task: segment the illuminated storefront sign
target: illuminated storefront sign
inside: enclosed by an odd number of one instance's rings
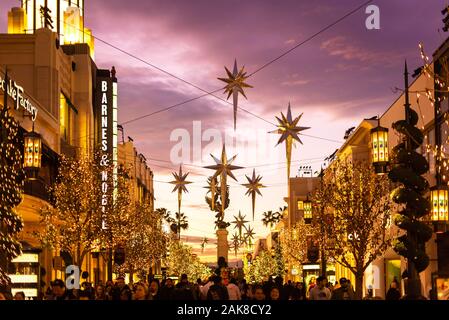
[[[23,108],[26,112],[30,114],[32,121],[36,121],[38,110],[36,106],[34,106],[30,100],[24,96],[24,88],[11,79],[5,79],[0,73],[0,88],[3,93],[7,90],[7,95],[12,98],[15,103],[15,109]]]
[[[101,208],[103,216],[102,225],[102,229],[107,229],[107,224],[105,218],[107,211],[116,197],[117,152],[117,83],[115,77],[111,77],[109,70],[98,70],[97,77],[96,112],[98,128],[98,140],[100,148],[100,157],[99,161],[101,172]]]

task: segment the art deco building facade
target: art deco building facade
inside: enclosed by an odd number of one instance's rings
[[[23,0],[21,8],[13,8],[8,14],[8,34],[0,34],[0,79],[5,79],[6,70],[11,83],[24,98],[28,99],[28,110],[24,107],[11,108],[15,118],[19,122],[21,136],[34,130],[42,138],[42,163],[35,178],[26,180],[23,200],[17,209],[26,224],[21,239],[29,252],[39,252],[37,258],[31,258],[38,268],[31,271],[37,277],[31,277],[39,283],[30,287],[26,293],[28,297],[36,295],[36,288],[42,280],[48,285],[50,281],[56,278],[65,278],[65,264],[69,263],[70,257],[65,253],[58,250],[40,250],[40,245],[32,233],[41,229],[39,212],[43,206],[51,205],[47,189],[56,181],[58,158],[62,155],[74,157],[84,154],[92,154],[97,147],[103,143],[107,146],[107,151],[112,161],[132,166],[133,192],[136,200],[147,201],[154,207],[153,173],[147,165],[143,156],[138,154],[131,142],[118,141],[117,111],[118,107],[118,83],[114,69],[99,69],[93,59],[94,45],[90,30],[84,28],[84,1],[37,0],[31,1]],[[106,281],[105,262],[89,255],[81,269],[89,272],[91,282]],[[51,9],[52,25],[46,24],[40,13],[39,7],[45,4]],[[17,101],[13,95],[8,95],[8,106],[17,106]],[[108,96],[107,109],[102,109],[102,93]],[[22,257],[16,260],[26,262],[27,258]],[[4,91],[0,89],[0,95],[5,95]],[[16,273],[23,272],[17,268]],[[25,278],[16,277],[18,281]]]

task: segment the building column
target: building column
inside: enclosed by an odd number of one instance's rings
[[[217,262],[219,257],[224,257],[226,261],[227,263],[228,261],[228,250],[229,252],[228,241],[227,237],[229,232],[225,229],[219,229],[216,231],[217,239]]]

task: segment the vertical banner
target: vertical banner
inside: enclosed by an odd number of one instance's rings
[[[96,109],[97,131],[98,133],[97,140],[99,147],[99,158],[101,189],[101,208],[103,217],[102,222],[102,228],[107,230],[106,216],[107,210],[111,207],[113,199],[114,180],[113,173],[110,166],[114,165],[114,128],[113,91],[113,79],[111,78],[109,70],[97,70],[95,105]]]

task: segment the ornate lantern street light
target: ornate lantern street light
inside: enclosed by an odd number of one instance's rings
[[[41,167],[42,145],[42,141],[41,136],[37,133],[33,131],[29,132],[24,135],[24,168],[29,170],[35,174]],[[35,178],[35,176],[32,177]]]
[[[449,190],[446,186],[435,186],[430,189],[431,219],[434,222],[449,222],[448,210],[449,208],[448,202]]]
[[[372,162],[374,166],[376,174],[383,174],[387,173],[387,166],[389,161],[388,142],[388,129],[380,126],[380,124],[375,128],[371,129],[370,134],[371,138],[372,156]]]

